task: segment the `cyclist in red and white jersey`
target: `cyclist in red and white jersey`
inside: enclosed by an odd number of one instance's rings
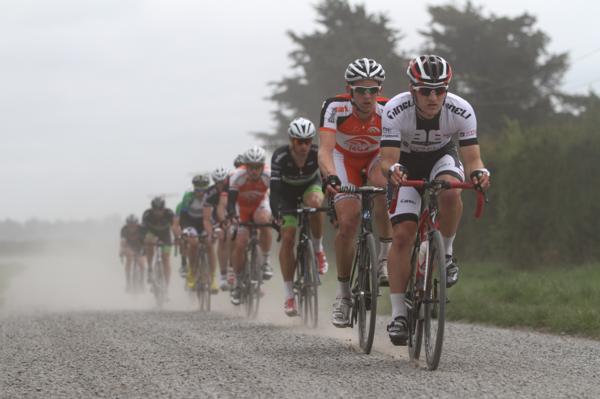
[[[332,323],[337,327],[348,327],[351,307],[350,276],[352,263],[354,243],[360,220],[361,203],[358,196],[338,193],[337,188],[341,185],[351,185],[360,186],[364,184],[362,173],[366,171],[367,181],[373,185],[383,187],[388,183],[379,168],[379,144],[381,136],[381,115],[387,99],[379,96],[385,76],[384,68],[373,59],[363,58],[351,62],[345,71],[346,93],[328,99],[323,103],[320,122],[320,135],[319,164],[324,177],[328,193],[334,197],[338,223],[335,241],[335,248],[338,279],[338,288],[332,312]],[[384,195],[374,197],[374,215],[380,239],[379,269],[380,285],[387,285],[387,256],[391,240],[391,227],[387,215]]]
[[[244,162],[245,168],[239,168],[230,179],[227,212],[230,218],[236,217],[241,222],[270,223],[272,217],[269,202],[268,193],[270,177],[270,171],[265,167],[266,153],[264,149],[254,146],[244,153]],[[247,228],[239,228],[233,247],[231,262],[237,279],[231,294],[231,301],[235,306],[240,303],[240,290],[239,283],[245,259],[245,251],[249,237]],[[269,227],[261,227],[259,235],[259,244],[263,258],[263,279],[267,280],[271,278],[273,274],[272,268],[269,264],[269,253],[272,241],[272,235]]]
[[[407,71],[410,80],[408,92],[401,93],[391,99],[385,106],[382,119],[383,135],[381,142],[382,155],[381,170],[388,175],[390,182],[396,186],[403,180],[438,179],[454,182],[465,181],[465,173],[460,158],[464,161],[470,180],[484,190],[488,189],[490,174],[482,162],[477,137],[476,117],[473,108],[466,100],[447,91],[452,75],[452,69],[449,63],[441,57],[434,55],[422,55],[410,61]],[[421,204],[420,193],[414,188],[401,186],[390,206],[390,217],[393,227],[393,241],[389,256],[390,295],[392,307],[392,321],[388,326],[389,337],[394,345],[405,345],[408,334],[404,296],[410,273],[410,257],[416,235],[417,225]],[[455,284],[458,278],[458,266],[453,258],[453,243],[462,213],[461,189],[449,189],[439,193],[440,228],[446,250],[447,286]],[[457,150],[453,137],[457,139],[459,150]]]

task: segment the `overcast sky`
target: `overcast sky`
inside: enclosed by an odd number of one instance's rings
[[[289,74],[288,52],[293,49],[285,30],[304,33],[315,30],[313,3],[294,0],[216,1],[188,0],[0,0],[0,220],[7,218],[22,221],[33,217],[64,220],[143,212],[154,193],[175,193],[167,202],[173,207],[189,184],[191,172],[230,165],[233,157],[255,143],[249,131],[270,129],[272,104],[264,100],[270,89],[267,83]],[[571,92],[600,91],[600,31],[598,27],[599,3],[580,0],[565,1],[487,0],[484,9],[497,15],[515,16],[526,11],[538,17],[537,27],[551,36],[550,52],[570,52],[572,64],[562,87]],[[417,49],[423,40],[416,31],[425,27],[430,20],[424,3],[401,0],[367,0],[367,10],[388,13],[394,26],[404,32],[403,48]],[[430,1],[426,4],[445,4],[449,1]]]

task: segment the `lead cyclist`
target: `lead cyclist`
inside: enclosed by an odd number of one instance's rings
[[[436,55],[421,55],[410,61],[407,70],[409,81],[409,91],[398,94],[385,105],[382,120],[383,136],[381,142],[381,170],[396,188],[405,179],[438,179],[453,182],[465,181],[465,173],[460,158],[464,161],[469,179],[483,190],[488,190],[490,183],[490,174],[483,164],[477,139],[475,112],[469,103],[460,97],[447,91],[452,77],[452,68],[446,60]],[[414,187],[400,187],[395,200],[390,204],[389,215],[393,227],[392,244],[388,260],[392,320],[387,329],[393,345],[406,345],[408,336],[407,311],[404,298],[410,274],[410,258],[415,239],[422,198]],[[458,280],[459,267],[453,256],[453,245],[463,208],[460,188],[441,191],[438,199],[440,214],[440,228],[446,252],[447,286],[453,286]],[[457,137],[459,148],[458,152],[453,139]]]

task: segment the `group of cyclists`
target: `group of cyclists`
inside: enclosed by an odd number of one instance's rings
[[[281,211],[301,206],[322,207],[331,204],[336,216],[334,250],[338,284],[331,315],[332,325],[342,328],[349,326],[352,307],[350,279],[356,236],[360,221],[361,204],[359,195],[340,192],[340,187],[368,185],[388,188],[388,195],[376,195],[373,201],[373,216],[379,241],[378,278],[379,286],[389,286],[392,315],[387,328],[392,344],[405,346],[408,336],[407,310],[404,298],[410,273],[410,258],[415,239],[422,195],[416,188],[401,186],[406,179],[436,179],[454,182],[469,180],[484,192],[490,185],[490,173],[482,163],[477,136],[475,111],[466,100],[448,91],[453,72],[449,63],[438,55],[421,55],[411,60],[407,68],[408,90],[389,99],[382,96],[383,84],[386,78],[384,67],[373,59],[359,58],[350,63],[345,72],[345,92],[323,101],[319,124],[319,146],[316,142],[317,129],[310,120],[298,116],[288,127],[289,143],[276,149],[268,165],[266,151],[256,145],[234,159],[234,171],[218,168],[210,175],[198,175],[192,179],[193,191],[186,193],[174,212],[165,207],[164,198],[153,198],[150,209],[145,211],[140,225],[135,216],[129,216],[122,230],[122,252],[130,257],[143,251],[150,265],[156,239],[165,246],[163,263],[168,284],[170,272],[169,249],[172,244],[171,233],[180,240],[183,270],[187,271],[187,285],[193,287],[194,280],[188,265],[193,264],[199,239],[206,243],[211,270],[215,274],[219,263],[219,278],[213,279],[212,290],[230,290],[231,303],[240,304],[239,278],[244,266],[248,231],[240,226],[232,242],[231,226],[244,222],[273,223],[281,228],[279,259],[285,295],[284,311],[289,317],[299,314],[294,294],[296,217]],[[461,189],[449,189],[439,193],[440,226],[445,248],[448,288],[458,282],[459,268],[453,254],[453,244],[462,212]],[[310,216],[312,239],[320,275],[328,271],[328,263],[323,247],[324,213],[315,213]],[[274,274],[269,262],[272,239],[271,227],[260,227],[259,236],[263,277],[267,281]]]

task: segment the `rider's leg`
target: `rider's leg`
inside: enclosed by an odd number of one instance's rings
[[[323,249],[322,243],[325,214],[324,212],[319,212],[310,215],[310,222],[313,244],[315,251],[322,251]],[[317,208],[323,206],[324,199],[324,195],[319,186],[317,191],[310,191],[306,193],[303,198],[303,202],[309,207],[313,207]]]
[[[284,224],[281,229],[281,243],[279,257],[284,286],[284,292],[287,299],[294,297],[293,288],[293,281],[295,269],[294,242],[295,244],[296,227],[290,223],[286,226],[287,223],[284,216]]]
[[[237,236],[233,244],[233,248],[231,260],[232,265],[236,276],[240,276],[243,271],[245,259],[245,250],[247,245],[248,239],[248,230],[245,228],[239,228],[237,232]]]
[[[168,289],[170,283],[170,279],[171,269],[170,265],[171,245],[164,245],[162,251],[163,270],[164,270],[165,281],[167,289]]]
[[[130,248],[126,248],[124,252],[125,252],[125,262],[126,284],[126,289],[128,290],[130,289],[132,285],[131,276],[131,269],[133,261],[133,253],[131,249]]]
[[[217,253],[219,264],[220,272],[221,276],[226,276],[227,272],[227,268],[228,256],[229,252],[227,250],[227,242],[226,244],[227,236],[227,231],[224,229],[220,229],[217,235],[218,245]]]
[[[389,273],[390,298],[392,305],[392,319],[401,316],[406,317],[406,306],[404,302],[404,296],[410,275],[410,258],[416,235],[417,228],[417,224],[414,218],[406,219],[393,225],[393,232],[392,245],[390,249],[388,261]]]
[[[463,207],[461,196],[461,189],[451,189],[449,190],[443,190],[438,197],[438,202],[440,213],[440,231],[443,237],[447,256],[453,256],[453,243],[460,221],[462,215]],[[446,174],[437,175],[437,179],[453,182],[458,182],[461,181],[454,176]]]
[[[272,242],[272,235],[270,227],[261,227],[259,235],[259,246],[262,252],[262,254],[265,260],[268,260],[269,254],[271,248]],[[259,223],[267,223],[271,222],[271,214],[270,209],[262,208],[259,207],[254,213],[253,218],[254,222]]]
[[[199,243],[197,235],[186,235],[186,248],[187,252],[186,254],[188,261],[188,267],[187,280],[188,288],[194,288],[195,283],[196,279],[198,263],[198,247]]]
[[[335,247],[338,281],[337,298],[351,298],[350,285],[350,277],[356,236],[360,220],[360,212],[361,202],[355,197],[347,197],[335,202],[335,206],[338,222],[338,227],[335,238]]]
[[[374,219],[380,242],[380,249],[378,259],[379,274],[380,284],[387,285],[388,281],[387,272],[388,253],[391,246],[392,227],[388,215],[387,209],[386,194],[377,195],[373,198],[374,206]],[[369,170],[368,182],[378,187],[387,187],[387,180],[383,175],[379,166],[379,159],[372,164]]]

